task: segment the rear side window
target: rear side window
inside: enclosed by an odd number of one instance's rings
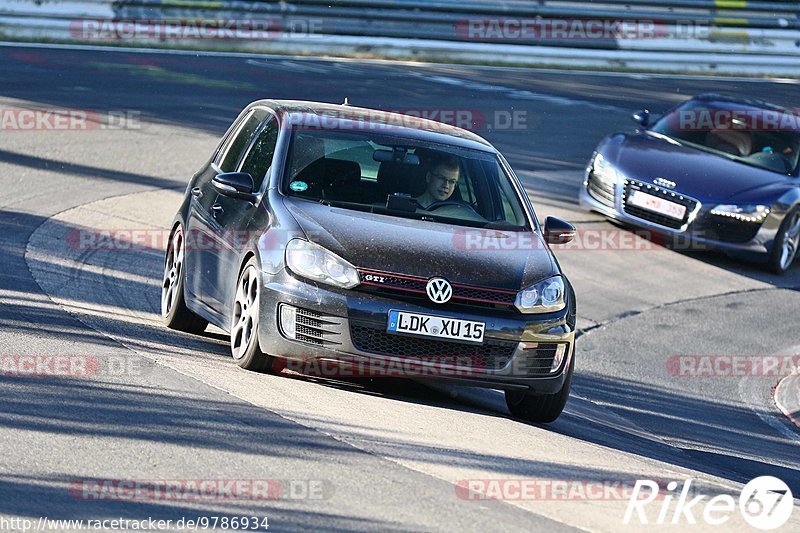
[[[253,177],[254,185],[254,190],[260,190],[261,185],[272,163],[273,158],[278,137],[278,127],[277,122],[273,116],[261,130],[258,136],[244,160],[242,164],[241,172],[249,173]]]
[[[218,164],[222,172],[234,172],[238,162],[243,152],[248,145],[250,139],[261,123],[269,115],[266,110],[257,108],[251,112],[247,118],[242,123],[238,131],[233,135],[231,140],[227,146],[221,151],[221,162]]]

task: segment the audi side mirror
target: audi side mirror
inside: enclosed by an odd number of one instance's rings
[[[646,109],[632,113],[632,119],[638,124],[646,128],[650,123],[650,111]]]

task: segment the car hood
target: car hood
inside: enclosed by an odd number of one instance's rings
[[[357,267],[426,278],[440,276],[451,282],[502,289],[517,290],[559,273],[551,253],[538,234],[478,229],[357,211],[286,197],[285,204],[309,239],[335,253]]]
[[[673,190],[695,198],[704,203],[713,202],[722,202],[746,191],[776,183],[785,183],[786,178],[779,174],[740,163],[691,147],[679,145],[646,134],[620,135],[615,156],[610,159],[625,177],[648,183],[659,177],[664,178],[677,184]]]

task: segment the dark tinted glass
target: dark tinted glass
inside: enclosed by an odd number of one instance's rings
[[[253,177],[254,185],[254,190],[259,190],[268,170],[272,163],[278,136],[278,132],[277,121],[272,117],[259,134],[255,142],[246,157],[242,165],[241,172],[249,173]]]
[[[242,153],[248,145],[251,137],[268,114],[267,110],[259,109],[255,109],[244,121],[242,125],[232,139],[227,148],[222,150],[223,156],[222,162],[218,165],[223,172],[234,172]]]

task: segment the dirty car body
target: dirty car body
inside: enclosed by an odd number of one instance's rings
[[[166,262],[161,311],[168,326],[198,332],[209,322],[230,333],[233,358],[245,368],[270,372],[283,367],[305,371],[336,368],[333,377],[390,375],[426,379],[444,379],[466,385],[503,389],[512,414],[542,423],[556,419],[565,404],[574,366],[575,294],[549,246],[570,241],[575,229],[567,223],[550,217],[543,226],[506,160],[486,140],[458,128],[426,120],[346,106],[305,102],[262,100],[248,106],[229,129],[207,163],[192,178],[174,222]],[[447,200],[421,204],[426,187],[436,187],[449,164],[451,194]]]

